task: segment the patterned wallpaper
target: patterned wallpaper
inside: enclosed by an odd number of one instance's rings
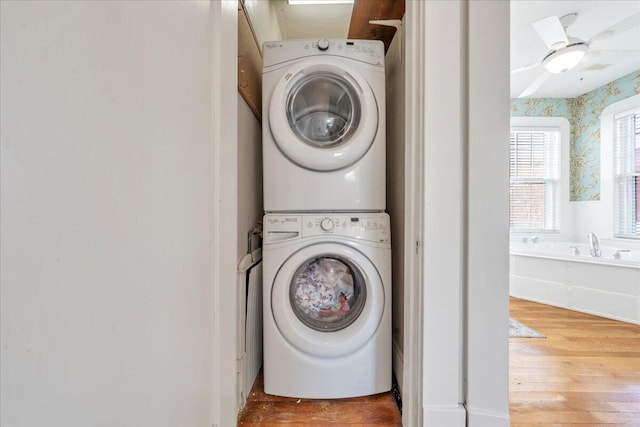
[[[570,201],[591,201],[600,199],[600,122],[599,117],[604,108],[613,103],[640,93],[640,69],[576,98],[569,99],[551,98],[511,99],[511,116],[531,116],[564,117],[568,119],[571,126],[570,149]]]

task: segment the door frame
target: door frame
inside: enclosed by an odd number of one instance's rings
[[[504,240],[504,217],[509,202],[501,191],[486,195],[482,188],[502,189],[509,151],[502,146],[502,126],[508,131],[508,56],[500,56],[498,62],[483,59],[495,53],[495,39],[502,40],[502,51],[508,52],[508,2],[472,2],[461,0],[451,2],[431,1],[408,1],[406,12],[406,111],[405,132],[407,143],[405,155],[405,275],[403,377],[403,425],[485,425],[508,426],[507,374],[508,341],[507,337],[508,293],[494,284],[508,281],[508,226]],[[237,149],[237,68],[227,66],[236,62],[238,0],[210,0],[213,61],[212,102],[213,106],[212,153],[215,170],[213,189],[215,199],[212,243],[214,247],[212,332],[213,340],[212,416],[213,426],[233,426],[237,419],[235,326],[236,312],[235,275]],[[486,99],[497,101],[494,109],[484,108]],[[443,100],[450,114],[441,120]],[[428,62],[426,56],[440,59]],[[454,187],[446,180],[453,177]]]
[[[421,258],[421,246],[423,230],[423,188],[422,184],[423,164],[424,114],[425,103],[422,95],[424,82],[424,2],[406,1],[404,37],[405,41],[406,74],[405,87],[405,209],[404,286],[404,338],[402,356],[403,411],[402,420],[404,426],[423,426],[422,404],[423,352],[423,274]]]
[[[212,327],[213,343],[212,413],[213,427],[224,427],[236,425],[238,404],[237,400],[235,335],[237,325],[224,319],[237,319],[235,287],[221,285],[235,282],[236,269],[233,250],[228,245],[235,245],[237,165],[237,153],[235,145],[229,142],[237,140],[237,76],[234,69],[224,65],[236,62],[238,0],[210,0],[213,61],[212,66],[212,100],[214,119],[212,133],[213,157],[216,173],[212,188],[215,195],[213,242],[215,253],[213,263],[214,274]],[[406,282],[413,284],[405,290],[405,335],[403,355],[403,426],[422,426],[423,304],[422,252],[419,247],[423,233],[422,220],[423,216],[422,185],[423,176],[422,143],[424,139],[424,99],[421,95],[424,82],[424,2],[407,2],[406,21],[407,63],[416,65],[407,67],[407,91],[406,106],[408,114],[405,123],[407,139],[405,187],[405,253],[415,255],[406,257],[404,266]]]
[[[214,181],[211,185],[214,197],[213,216],[213,230],[201,230],[210,235],[213,249],[212,270],[212,305],[214,310],[211,315],[213,372],[211,381],[212,399],[210,419],[213,427],[235,426],[237,422],[238,395],[237,350],[237,293],[236,289],[237,243],[237,145],[238,135],[237,122],[238,118],[237,101],[237,68],[228,65],[237,63],[238,0],[209,0],[208,4],[210,16],[210,37],[212,53],[211,73],[212,77],[211,97],[213,118],[213,126],[211,130],[212,160],[214,167]]]

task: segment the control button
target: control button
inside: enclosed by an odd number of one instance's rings
[[[319,50],[324,51],[328,49],[330,44],[329,45],[329,41],[326,39],[321,39],[323,40],[319,40],[317,44]]]
[[[334,227],[334,223],[332,219],[328,218],[323,218],[320,224],[321,229],[325,231],[331,231]]]
[[[310,220],[307,225],[309,229],[310,228],[313,227],[313,224]]]

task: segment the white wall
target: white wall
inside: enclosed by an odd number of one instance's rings
[[[257,226],[257,221],[261,220],[263,214],[262,191],[262,161],[261,128],[260,124],[242,97],[238,93],[237,97],[238,109],[238,157],[237,161],[238,175],[237,192],[238,214],[237,237],[237,261],[247,252],[247,233]]]
[[[212,318],[213,305],[212,286],[213,170],[211,87],[212,58],[209,2],[1,2],[1,224],[1,409],[2,426],[141,426],[212,426]]]
[[[396,33],[387,52],[385,60],[386,68],[386,103],[390,108],[386,108],[387,149],[386,164],[387,211],[391,217],[392,252],[392,276],[393,292],[392,296],[393,366],[396,377],[402,392],[404,325],[404,260],[405,230],[405,119],[404,109],[405,103],[405,69],[404,54],[401,50],[401,39],[404,35],[402,29]]]
[[[509,427],[508,375],[509,357],[508,353],[509,219],[509,101],[509,2],[468,2],[468,146],[467,289],[467,343],[466,402],[469,426]]]
[[[464,403],[462,362],[463,354],[463,323],[462,312],[464,276],[464,186],[464,152],[465,136],[464,123],[466,118],[461,116],[466,103],[463,83],[466,78],[465,65],[462,60],[464,56],[463,21],[465,3],[460,1],[430,1],[424,3],[425,52],[424,63],[416,65],[424,67],[424,165],[424,228],[422,237],[424,282],[424,344],[422,384],[423,396],[424,426],[464,426],[466,417]]]
[[[277,5],[271,0],[242,0],[248,15],[260,49],[262,48],[262,44],[267,41],[281,40],[282,36],[275,7]]]

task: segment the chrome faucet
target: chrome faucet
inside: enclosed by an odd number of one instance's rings
[[[621,253],[630,252],[631,252],[630,250],[626,249],[619,249],[613,254],[613,258],[616,259],[621,259]]]
[[[590,249],[590,255],[593,257],[601,257],[602,255],[601,247],[599,239],[595,233],[591,232],[587,234],[587,236]]]

